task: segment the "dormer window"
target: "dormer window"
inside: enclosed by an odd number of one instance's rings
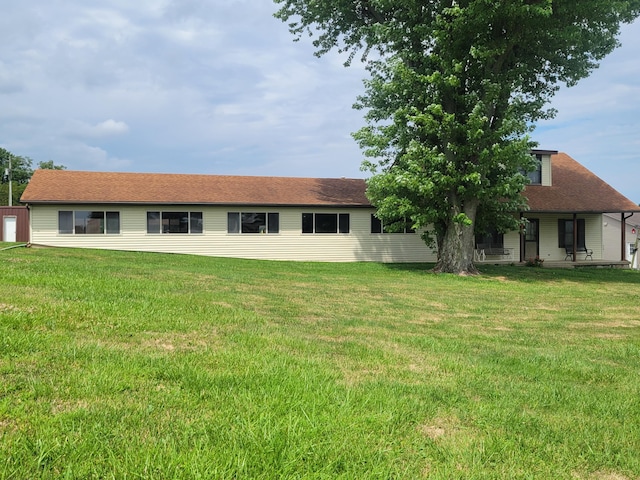
[[[536,164],[535,170],[528,172],[527,175],[531,185],[542,185],[542,154],[535,154]]]

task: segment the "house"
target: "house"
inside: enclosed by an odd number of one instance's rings
[[[41,245],[144,251],[277,260],[409,262],[434,262],[437,256],[408,225],[401,233],[387,233],[365,195],[366,183],[361,179],[334,179],[168,174],[86,172],[62,170],[36,170],[21,199],[30,208],[30,242]],[[592,250],[591,259],[602,259],[604,255],[602,221],[605,212],[622,214],[640,211],[637,206],[567,155],[553,151],[533,151],[539,161],[539,168],[530,174],[531,182],[525,192],[531,208],[520,215],[528,220],[524,232],[492,233],[486,245],[478,240],[477,259],[519,261],[536,256],[552,260],[579,260],[580,248]]]
[[[533,151],[539,161],[539,171],[530,175],[531,183],[526,189],[524,193],[528,200],[529,210],[520,215],[528,220],[526,230],[521,236],[518,231],[505,235],[505,242],[515,242],[522,261],[537,256],[546,260],[610,260],[625,261],[625,229],[612,233],[618,240],[619,249],[604,250],[603,225],[603,213],[609,213],[622,218],[640,210],[638,205],[625,197],[578,162],[566,154],[553,151]]]
[[[330,179],[171,174],[115,173],[84,172],[63,170],[36,170],[21,199],[30,209],[31,243],[52,246],[144,251],[277,260],[412,262],[434,261],[435,257],[416,233],[371,233],[371,218],[375,211],[365,196],[365,181],[360,179]]]

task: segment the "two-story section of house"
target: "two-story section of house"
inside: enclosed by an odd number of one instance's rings
[[[568,155],[548,150],[533,150],[538,162],[538,169],[529,174],[530,183],[526,188],[524,194],[528,201],[529,210],[519,213],[526,221],[526,227],[520,232],[512,232],[502,235],[494,234],[493,244],[499,246],[502,241],[504,252],[497,249],[498,253],[511,254],[517,262],[535,258],[552,261],[585,261],[601,260],[622,261],[626,259],[625,232],[622,228],[616,233],[620,247],[612,258],[604,258],[612,254],[611,250],[605,252],[603,234],[603,214],[609,212],[622,218],[640,210],[638,206]],[[489,258],[497,259],[497,255]]]

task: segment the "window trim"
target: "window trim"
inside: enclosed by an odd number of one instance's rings
[[[280,213],[266,210],[264,211],[227,211],[227,234],[236,235],[248,235],[265,234],[274,235],[280,233]],[[264,215],[265,222],[264,229],[259,227],[257,231],[248,231],[243,229],[243,215]],[[234,228],[231,228],[232,224]]]
[[[347,235],[351,233],[350,226],[350,213],[326,212],[303,212],[302,215],[301,233],[304,234],[333,235]],[[335,231],[318,231],[318,215],[335,216]]]
[[[87,210],[75,209],[73,210],[58,210],[58,235],[80,235],[84,236],[88,235],[93,236],[108,235],[112,236],[121,234],[121,223],[120,216],[121,212],[118,210]],[[82,211],[83,215],[88,213],[87,219],[92,219],[91,215],[97,213],[101,214],[101,218],[92,218],[99,221],[99,232],[86,232],[87,225],[84,226],[85,231],[78,231],[78,227],[75,222],[80,219],[77,213]],[[113,231],[110,227],[114,221],[117,222],[117,231]],[[63,220],[67,223],[64,229],[60,227]]]
[[[570,247],[573,243],[573,219],[558,219],[558,248],[565,248]],[[577,230],[577,248],[583,248],[586,244],[586,220],[583,218],[576,218]],[[571,244],[566,241],[569,233],[571,236]],[[571,225],[570,231],[567,231],[567,225]]]
[[[146,235],[199,235],[204,234],[204,216],[203,211],[199,210],[146,210]],[[186,214],[187,221],[185,223],[188,231],[165,231],[164,224],[164,213],[169,214]],[[199,231],[193,231],[193,221],[198,219],[191,218],[194,215],[199,218],[201,223]],[[154,229],[150,228],[150,220],[154,220]],[[152,218],[152,215],[157,215],[157,218]],[[157,225],[155,225],[155,221],[157,221]]]

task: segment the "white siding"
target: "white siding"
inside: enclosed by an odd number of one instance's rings
[[[278,260],[319,261],[433,262],[437,259],[434,254],[424,243],[418,234],[370,234],[370,215],[375,210],[366,208],[354,209],[274,208],[248,207],[181,206],[175,207],[94,205],[72,206],[53,206],[31,205],[31,243],[52,246],[191,254],[213,256]],[[58,210],[97,210],[120,211],[121,234],[116,235],[79,235],[58,233]],[[203,211],[204,234],[146,234],[146,211]],[[227,213],[231,211],[279,213],[280,227],[278,234],[227,234]],[[301,234],[301,220],[303,212],[316,213],[350,213],[350,234]]]

